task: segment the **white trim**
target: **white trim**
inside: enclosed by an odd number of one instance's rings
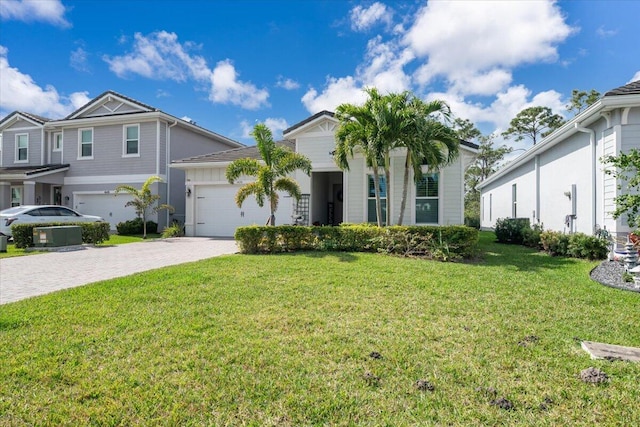
[[[100,184],[127,183],[144,183],[149,178],[149,174],[138,174],[134,175],[117,175],[95,176],[89,176],[67,177],[64,178],[64,185]],[[159,175],[164,181],[166,177],[165,175]]]
[[[339,168],[339,167],[334,164],[336,163],[318,163],[312,165],[312,172],[339,172],[343,170]]]
[[[140,126],[139,122],[134,124],[122,124],[123,131],[122,152],[122,158],[140,157],[141,146],[140,133]],[[128,141],[127,136],[127,128],[132,127],[137,127],[137,153],[127,154],[127,145]]]
[[[283,138],[288,139],[295,139],[295,135],[303,133],[310,128],[316,126],[321,122],[325,120],[330,121],[339,126],[339,120],[326,113],[321,115],[313,120],[309,122],[304,124],[288,133],[283,133]],[[336,132],[329,132],[327,134],[333,134]]]
[[[47,150],[44,148],[46,147],[45,142],[45,133],[44,128],[41,128],[41,135],[40,139],[41,151],[41,155],[40,164],[43,165],[45,164],[45,154]]]
[[[156,170],[155,174],[158,175],[160,172],[160,122],[158,119],[156,122]]]
[[[15,128],[7,129],[4,131],[9,132],[18,132],[31,131],[41,129],[43,128],[43,125],[38,125],[40,126],[35,126],[27,127]]]
[[[63,148],[63,132],[61,131],[59,132],[54,132],[52,135],[53,141],[52,148],[52,152],[62,152]],[[58,148],[56,148],[56,136],[59,135],[60,135],[60,147]]]
[[[628,125],[628,119],[631,108],[632,107],[627,107],[623,109],[623,110],[621,118],[621,125]]]
[[[78,128],[78,145],[77,160],[90,160],[94,159],[94,143],[95,135],[93,126],[88,128]],[[91,156],[82,156],[82,144],[83,146],[82,137],[82,132],[91,130]]]
[[[19,133],[14,135],[14,163],[28,163],[29,161],[29,133]],[[19,160],[19,137],[21,136],[26,136],[26,159],[22,160]]]

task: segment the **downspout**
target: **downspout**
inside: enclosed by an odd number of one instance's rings
[[[597,221],[597,209],[596,204],[597,200],[596,189],[597,191],[596,182],[596,133],[594,129],[587,128],[579,126],[579,123],[575,123],[575,129],[581,132],[590,134],[590,141],[592,162],[591,166],[592,202],[592,222],[591,229],[593,234]]]
[[[171,140],[170,136],[171,132],[171,128],[177,125],[177,120],[172,124],[167,127],[166,144],[166,158],[165,165],[167,181],[166,189],[167,193],[166,198],[167,204],[170,204],[170,189],[171,191],[170,182],[170,170],[169,165],[171,160],[171,156],[170,152],[171,146],[170,142]],[[169,218],[170,214],[169,210],[166,210],[166,222],[167,226],[170,226]],[[186,219],[186,199],[185,201],[185,221]]]

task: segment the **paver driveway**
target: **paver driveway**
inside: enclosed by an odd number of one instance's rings
[[[231,254],[238,251],[235,240],[184,237],[102,247],[86,247],[76,250],[0,259],[0,305],[62,289],[75,287],[98,281],[125,276],[135,273],[167,266],[209,258],[225,254]]]

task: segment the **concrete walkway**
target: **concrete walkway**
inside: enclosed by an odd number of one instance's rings
[[[144,271],[238,252],[235,240],[181,237],[183,238],[162,239],[114,246],[98,247],[85,246],[81,249],[0,259],[0,305],[63,289],[75,287],[98,281],[125,276]]]

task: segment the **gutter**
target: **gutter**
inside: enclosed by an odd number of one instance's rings
[[[580,132],[587,133],[590,135],[590,141],[592,161],[591,167],[592,201],[592,230],[596,230],[595,229],[597,214],[596,202],[597,202],[596,192],[597,188],[596,169],[596,133],[594,129],[587,128],[579,126],[581,125],[577,121],[574,125],[575,129]]]

